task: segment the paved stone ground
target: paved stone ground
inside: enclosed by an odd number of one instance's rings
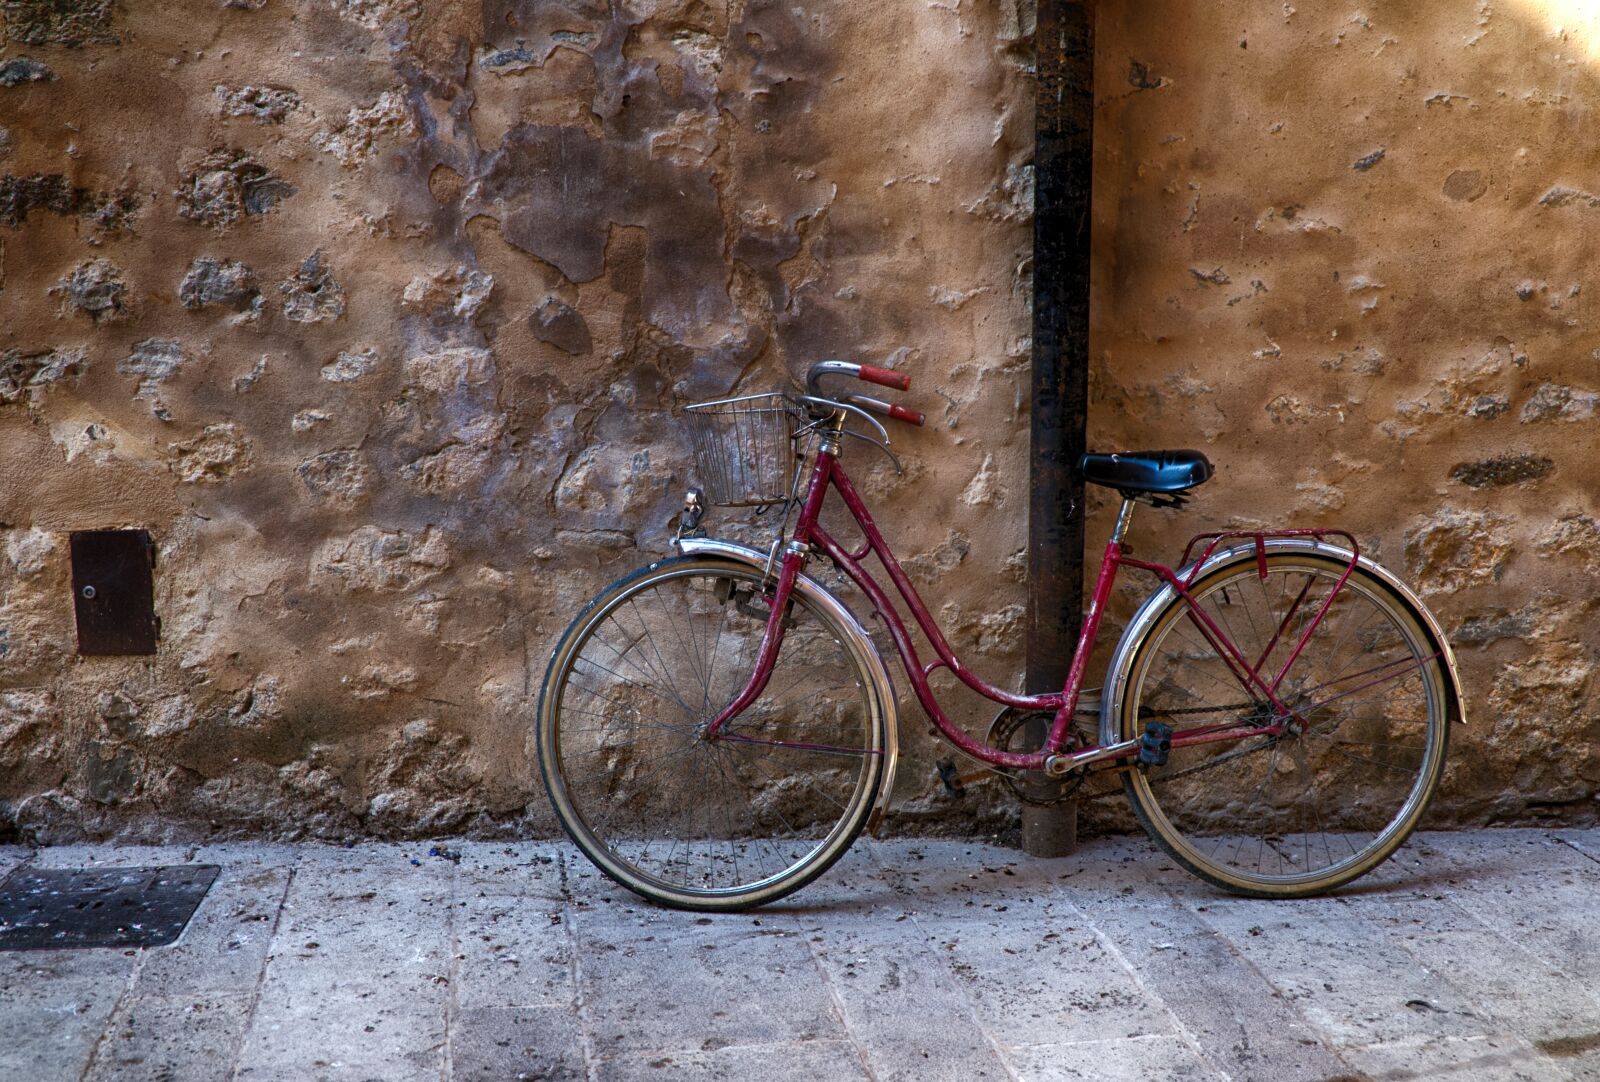
[[[1099,1080],[1600,1079],[1600,830],[1424,834],[1362,884],[1332,899],[1269,903],[1225,897],[1174,868],[1140,838],[1093,841],[1073,858],[1036,862],[1014,851],[958,841],[862,843],[817,884],[763,912],[715,918],[654,909],[613,886],[566,845],[456,842],[460,863],[428,856],[429,844],[335,847],[244,844],[174,848],[72,846],[42,850],[0,849],[0,873],[13,867],[217,863],[224,870],[178,943],[142,951],[102,950],[0,953],[0,1080],[306,1080],[715,1079]]]

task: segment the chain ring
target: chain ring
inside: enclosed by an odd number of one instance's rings
[[[1035,781],[1031,771],[1028,783],[1011,770],[999,769],[993,770],[1022,804],[1040,807],[1054,806],[1071,797],[1087,778],[1087,768],[1080,768],[1058,778],[1045,778]],[[1002,709],[991,723],[985,743],[998,750],[1024,753],[1039,750],[1035,748],[1009,746],[1030,720],[1043,719],[1047,727],[1055,718],[1054,712],[1022,710],[1009,706]],[[1071,744],[1075,746],[1080,741],[1076,733],[1071,733]]]

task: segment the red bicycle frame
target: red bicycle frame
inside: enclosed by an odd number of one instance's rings
[[[886,623],[917,698],[941,734],[967,756],[992,766],[1021,770],[1044,770],[1049,762],[1069,753],[1073,765],[1129,756],[1138,750],[1138,738],[1069,752],[1069,728],[1079,697],[1086,667],[1119,569],[1126,566],[1152,573],[1175,590],[1187,606],[1187,616],[1232,671],[1247,694],[1271,709],[1275,721],[1269,726],[1235,722],[1181,730],[1172,737],[1172,747],[1280,734],[1300,719],[1278,696],[1278,688],[1357,565],[1356,540],[1344,531],[1315,529],[1201,534],[1190,542],[1181,565],[1188,564],[1196,545],[1207,543],[1186,581],[1166,566],[1130,558],[1117,533],[1109,540],[1063,690],[1057,694],[1017,695],[995,687],[975,675],[959,660],[878,529],[865,504],[834,453],[825,446],[816,455],[798,520],[777,572],[771,611],[747,686],[707,725],[706,738],[758,743],[769,742],[720,730],[762,694],[773,672],[784,633],[784,619],[797,578],[814,549],[828,556],[868,598]],[[1253,538],[1262,577],[1266,577],[1266,538],[1336,536],[1350,542],[1351,562],[1275,673],[1266,666],[1309,592],[1310,584],[1294,602],[1261,658],[1247,659],[1189,593],[1199,569],[1225,539]],[[1053,712],[1054,718],[1042,749],[1031,753],[1008,752],[979,742],[951,721],[936,700],[928,677],[944,667],[971,689],[994,702],[1018,709]],[[836,490],[863,533],[864,541],[857,551],[848,551],[820,525],[820,513],[829,488]],[[876,556],[937,657],[924,663],[888,593],[860,563],[869,555]],[[1391,677],[1384,676],[1313,705],[1319,706]]]

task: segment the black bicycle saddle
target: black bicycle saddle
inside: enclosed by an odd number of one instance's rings
[[[1201,485],[1213,475],[1213,467],[1205,455],[1197,450],[1166,450],[1116,453],[1086,453],[1079,459],[1079,467],[1086,482],[1112,488],[1125,493],[1176,493]]]

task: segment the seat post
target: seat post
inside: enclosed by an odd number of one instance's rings
[[[1135,501],[1132,497],[1124,495],[1122,505],[1111,539],[1115,543],[1120,545],[1130,525]]]

